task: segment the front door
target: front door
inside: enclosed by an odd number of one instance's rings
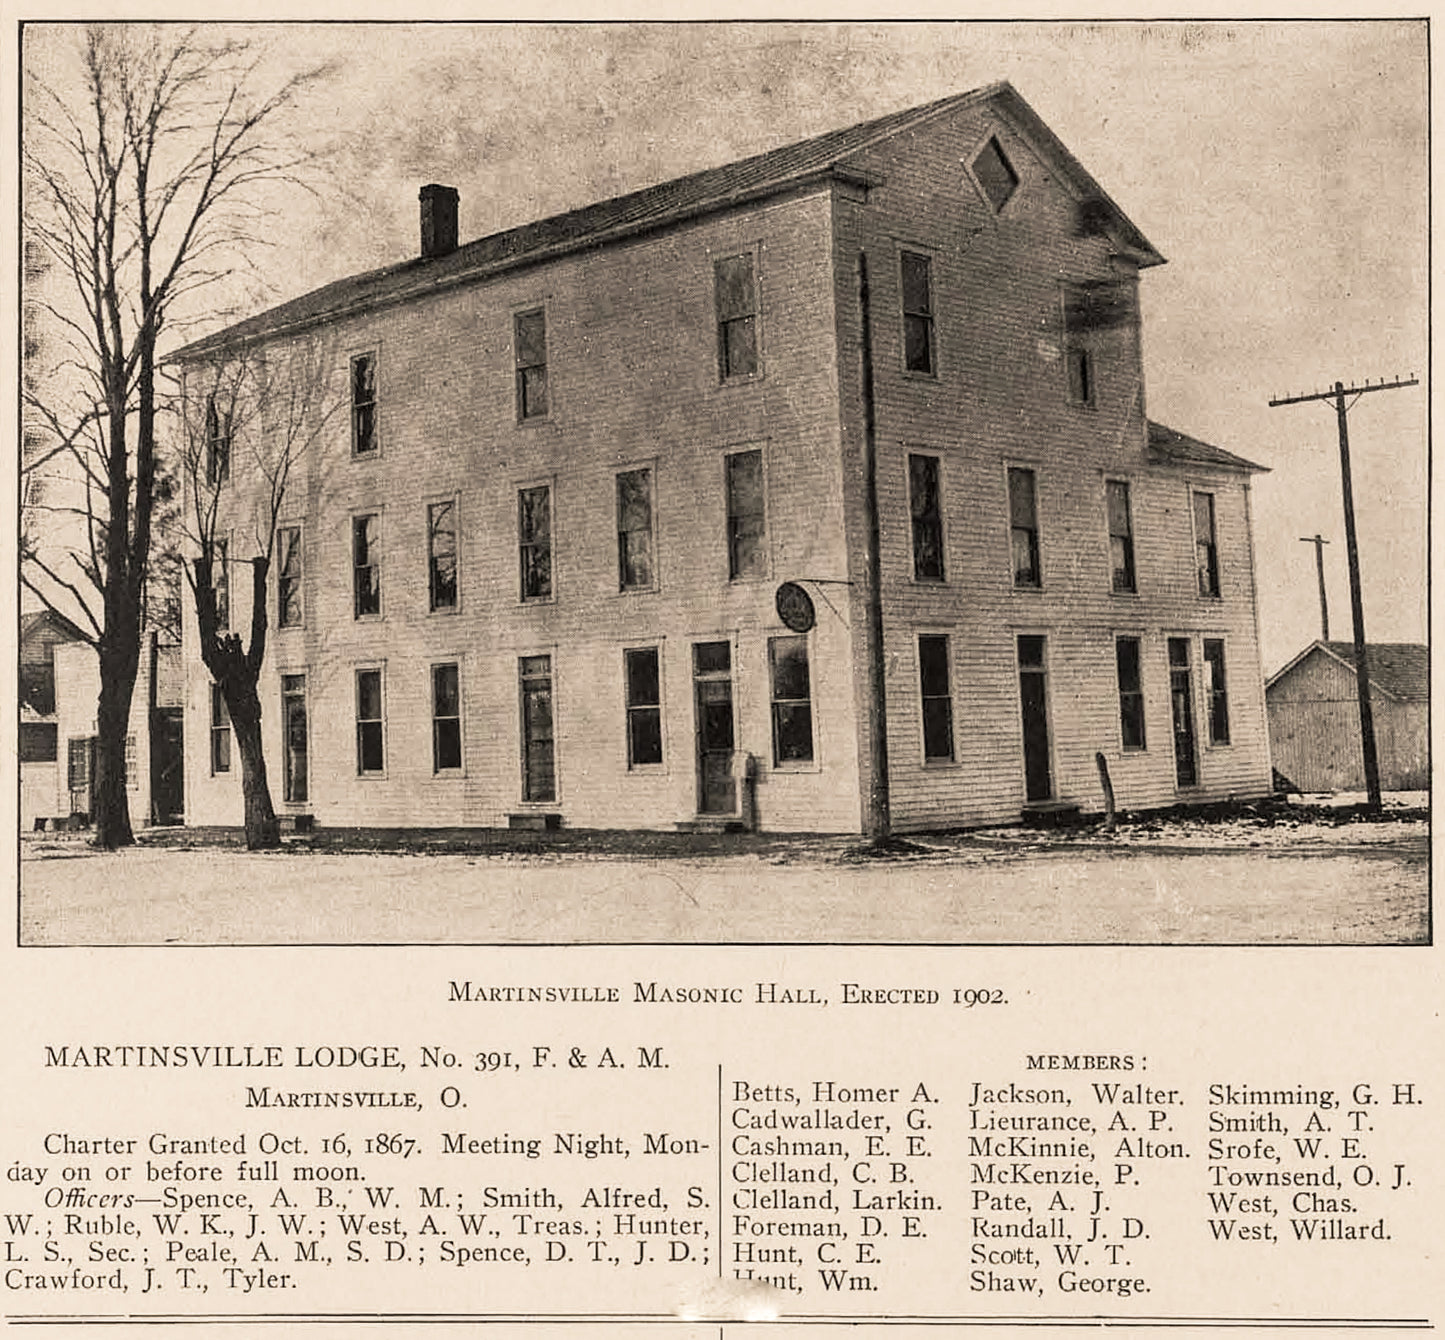
[[[693,648],[696,730],[698,809],[703,814],[731,814],[736,812],[736,791],[733,772],[734,730],[731,669],[731,647],[727,641],[695,643]]]
[[[288,803],[300,803],[308,801],[308,736],[305,675],[282,675],[282,708],[284,749],[283,790],[284,800]]]
[[[183,734],[182,711],[178,708],[155,708],[151,715],[151,764],[152,818],[155,823],[164,825],[176,822],[183,812]]]
[[[1018,654],[1026,789],[1026,801],[1031,802],[1047,801],[1052,797],[1052,792],[1045,656],[1045,638],[1040,635],[1021,635],[1018,639]]]
[[[1179,787],[1190,787],[1197,784],[1197,754],[1193,712],[1189,639],[1185,638],[1169,638],[1168,644],[1174,749],[1176,761],[1176,782]]]

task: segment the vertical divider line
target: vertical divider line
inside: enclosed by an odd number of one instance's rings
[[[716,1106],[717,1110],[716,1163],[717,1177],[715,1190],[717,1207],[717,1238],[716,1249],[718,1278],[723,1278],[723,1208],[722,1185],[723,1149],[723,1069],[720,1062],[717,1068]]]

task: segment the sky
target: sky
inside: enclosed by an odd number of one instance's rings
[[[1371,641],[1425,641],[1428,479],[1428,35],[1422,22],[1078,23],[294,24],[229,29],[260,44],[262,80],[334,60],[335,73],[297,107],[292,133],[327,162],[316,193],[276,199],[272,246],[257,259],[273,302],[416,253],[418,186],[436,180],[459,188],[462,241],[973,87],[1008,79],[1169,261],[1143,275],[1145,384],[1149,417],[1269,467],[1252,486],[1263,669],[1270,674],[1321,634],[1314,547],[1299,537],[1323,534],[1331,638],[1351,639],[1335,410],[1322,402],[1270,409],[1270,398],[1418,374],[1420,387],[1362,395],[1348,415],[1367,632]],[[26,59],[55,76],[73,28],[29,28]]]

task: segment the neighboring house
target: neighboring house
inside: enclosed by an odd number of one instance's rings
[[[455,190],[423,187],[419,257],[333,284],[190,345],[178,355],[195,415],[213,435],[221,419],[197,392],[221,361],[331,340],[335,385],[351,410],[293,473],[272,567],[263,726],[277,809],[335,824],[653,826],[748,817],[770,830],[857,831],[865,825],[881,726],[896,829],[1014,820],[1030,806],[1103,806],[1095,754],[1106,756],[1120,806],[1140,807],[1268,792],[1270,776],[1255,606],[1248,461],[1146,420],[1140,348],[1138,274],[1163,259],[1007,83],[924,106],[459,246]],[[242,794],[224,706],[198,659],[193,613],[186,634],[187,821],[239,824]],[[880,555],[883,720],[873,707],[869,580],[874,529]],[[257,487],[228,442],[222,516],[251,517]],[[250,581],[228,581],[231,627],[247,627]]]
[[[1274,768],[1290,789],[1306,792],[1352,791],[1365,789],[1354,643],[1317,640],[1266,681],[1266,698]],[[1367,657],[1379,779],[1382,790],[1421,790],[1429,788],[1429,654],[1426,645],[1407,644],[1368,644]]]
[[[77,627],[54,613],[21,615],[21,830],[32,830],[38,821],[88,822],[91,813],[100,665],[94,649]],[[127,789],[132,826],[176,821],[182,798],[180,721],[182,673],[179,645],[162,645],[153,631],[146,640],[133,696],[127,744]]]

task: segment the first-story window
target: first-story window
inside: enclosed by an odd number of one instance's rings
[[[807,639],[804,635],[769,638],[774,765],[809,762],[813,760],[813,740],[811,706],[811,691]]]
[[[522,729],[523,799],[529,802],[555,802],[556,790],[552,670],[551,655],[536,655],[519,658]]]
[[[947,635],[923,634],[918,639],[924,751],[925,761],[951,761],[954,757],[952,710],[948,639]]]
[[[546,600],[552,597],[552,554],[550,488],[547,484],[518,490],[518,528],[521,595],[522,600]]]
[[[297,526],[280,527],[277,532],[277,545],[279,558],[277,570],[277,622],[280,627],[293,627],[301,625],[303,617],[301,528]]]
[[[1116,640],[1116,662],[1122,746],[1127,750],[1142,750],[1146,748],[1144,701],[1141,676],[1141,643],[1138,637],[1121,637]]]
[[[433,665],[432,672],[433,763],[435,773],[462,768],[462,747],[459,666],[454,663]]]
[[[383,773],[385,767],[383,677],[381,669],[365,669],[356,671],[356,703],[357,771],[362,775]]]
[[[354,618],[378,616],[381,611],[380,554],[379,514],[372,513],[352,517],[352,534],[354,595]]]
[[[456,504],[454,499],[427,505],[429,602],[431,611],[456,609],[458,595],[458,553],[456,515]]]
[[[1227,745],[1230,741],[1229,714],[1225,662],[1225,645],[1223,640],[1205,638],[1202,645],[1203,657],[1206,672],[1209,712],[1209,737],[1211,745]]]
[[[229,772],[231,767],[231,726],[229,713],[221,686],[213,682],[210,689],[211,697],[210,728],[210,753],[211,771],[213,775]]]
[[[282,674],[281,679],[282,700],[281,705],[283,740],[283,797],[287,803],[305,802],[308,798],[308,728],[306,702],[306,682],[304,674]]]
[[[660,764],[663,759],[659,649],[655,647],[627,648],[624,653],[628,763],[629,768]]]
[[[616,490],[619,584],[621,590],[644,589],[653,586],[653,560],[652,472],[648,467],[620,472],[616,477]]]
[[[1041,581],[1039,534],[1035,474],[1031,468],[1011,467],[1008,471],[1008,481],[1013,577],[1015,587],[1040,587]]]

